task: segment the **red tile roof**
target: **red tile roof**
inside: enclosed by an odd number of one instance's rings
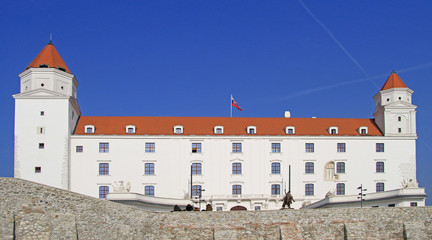
[[[393,88],[407,88],[407,87],[397,74],[394,71],[389,77],[383,86],[380,91],[381,91]]]
[[[43,49],[29,65],[26,69],[31,68],[37,68],[41,65],[48,65],[49,68],[63,68],[67,71],[65,72],[71,73],[70,71],[63,60],[58,52],[52,43],[49,43],[48,45],[43,48]]]
[[[201,136],[208,135],[221,135],[219,134],[214,134],[213,129],[216,126],[224,126],[224,135],[251,135],[246,133],[247,126],[256,126],[256,135],[265,135],[274,136],[285,135],[285,127],[290,126],[295,126],[295,135],[325,136],[329,135],[328,128],[334,126],[338,127],[338,135],[359,136],[358,129],[363,126],[368,127],[368,136],[382,136],[381,132],[375,124],[373,119],[354,119],[332,118],[239,118],[217,117],[109,117],[101,116],[97,117],[83,116],[79,120],[74,135],[132,135],[126,133],[126,125],[132,125],[136,126],[136,133],[133,135],[175,135],[173,128],[177,125],[181,125],[185,128],[183,135],[197,135]],[[95,133],[89,134],[84,132],[85,125],[95,125]]]

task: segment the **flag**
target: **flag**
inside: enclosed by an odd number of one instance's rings
[[[238,105],[237,103],[232,96],[231,94],[231,105],[235,107],[239,110],[242,111],[242,110]]]

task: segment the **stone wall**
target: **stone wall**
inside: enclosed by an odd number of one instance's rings
[[[149,212],[109,201],[101,200],[19,179],[5,178],[0,178],[0,239],[432,239],[432,208],[426,207],[398,208],[331,209],[303,210],[260,211],[224,212],[183,212],[161,213]]]

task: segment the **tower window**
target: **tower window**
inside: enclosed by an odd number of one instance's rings
[[[337,152],[346,152],[346,144],[344,143],[337,143]]]
[[[242,144],[240,143],[232,143],[232,152],[235,153],[241,153],[242,151]]]
[[[336,167],[336,172],[339,173],[345,173],[345,163],[343,162],[337,162]]]
[[[271,193],[273,196],[276,195],[280,195],[280,184],[272,184],[271,187]]]
[[[100,163],[99,166],[99,175],[109,175],[109,163]]]
[[[155,152],[155,143],[145,143],[145,152]]]
[[[155,167],[154,163],[145,163],[145,170],[144,174],[147,175],[154,175],[155,171]]]
[[[376,162],[376,172],[379,173],[383,173],[384,171],[384,162]]]
[[[389,100],[391,99],[387,98],[387,102],[391,101]]]
[[[102,153],[108,153],[109,151],[109,143],[99,143],[99,152]]]
[[[232,188],[232,194],[235,195],[241,195],[242,190],[242,186],[240,185],[233,185]]]
[[[241,163],[233,163],[232,166],[232,174],[242,174],[242,167]]]
[[[39,149],[44,149],[44,143],[39,143]]]
[[[76,152],[83,152],[83,146],[76,146]]]
[[[201,196],[202,192],[202,186],[200,185],[193,185],[192,188],[192,196],[198,197]]]
[[[308,152],[314,152],[314,143],[306,143],[305,146],[305,151]]]
[[[154,196],[154,190],[155,192],[154,187],[154,186],[145,186],[145,196]]]
[[[279,153],[281,152],[281,148],[280,143],[273,143],[271,144],[272,152],[275,153]]]
[[[44,83],[41,83],[41,87],[44,87]]]
[[[400,100],[403,98],[399,97],[399,101]]]
[[[58,67],[59,70],[66,72],[66,69],[62,67]]]
[[[200,163],[194,163],[192,164],[192,168],[191,170],[193,175],[201,175],[202,173],[202,164]]]
[[[192,143],[192,153],[201,153],[201,143]]]
[[[401,121],[401,117],[399,115],[398,117],[398,121],[400,122]]]
[[[44,127],[38,127],[37,132],[39,134],[44,134],[45,132],[45,131]]]
[[[37,67],[42,68],[47,68],[50,66],[46,64],[42,64]]]
[[[276,162],[273,162],[271,165],[271,173],[274,174],[280,174],[280,171],[281,167],[280,163]]]
[[[35,173],[41,173],[41,167],[35,167]]]
[[[44,116],[44,111],[40,111],[40,116]]]
[[[398,133],[401,133],[402,132],[401,128],[398,128]]]

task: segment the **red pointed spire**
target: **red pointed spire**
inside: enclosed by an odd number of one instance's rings
[[[62,70],[64,69],[66,72],[71,73],[67,66],[54,46],[51,41],[50,42],[36,57],[30,64],[26,69],[31,68],[38,68],[42,66],[45,67],[52,68],[56,68]]]
[[[407,88],[407,87],[398,75],[393,71],[387,80],[384,85],[381,89],[380,91],[381,91],[393,88]]]

